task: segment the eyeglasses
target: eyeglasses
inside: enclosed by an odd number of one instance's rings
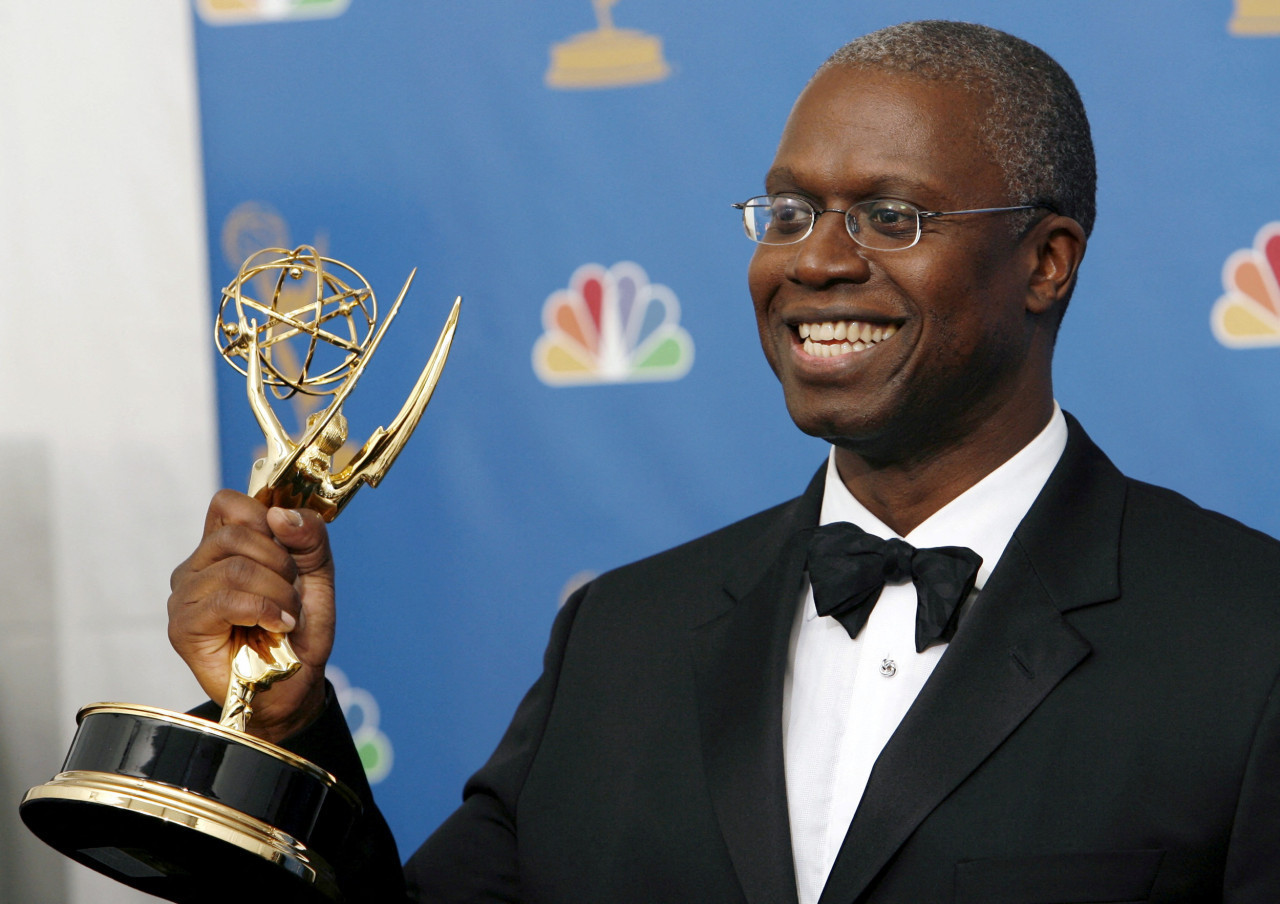
[[[921,220],[949,216],[1040,209],[1043,205],[1025,205],[952,211],[925,211],[907,202],[890,199],[873,199],[857,203],[845,210],[819,208],[802,196],[790,192],[756,197],[731,206],[742,211],[745,230],[748,237],[757,243],[769,245],[784,245],[798,243],[810,235],[818,218],[825,213],[843,213],[848,233],[855,242],[865,248],[882,251],[906,250],[917,244],[921,238]]]

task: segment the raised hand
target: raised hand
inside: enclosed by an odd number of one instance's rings
[[[333,567],[325,523],[315,511],[269,508],[243,494],[224,489],[214,496],[207,513],[202,540],[192,555],[173,572],[168,607],[170,640],[212,700],[223,701],[230,683],[232,658],[241,642],[240,632],[250,625],[287,636],[301,666],[291,679],[277,682],[253,698],[253,716],[247,727],[250,733],[276,742],[309,724],[324,706],[324,666],[332,648],[335,616]]]

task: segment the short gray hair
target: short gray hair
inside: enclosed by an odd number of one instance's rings
[[[1089,124],[1079,93],[1067,72],[1043,50],[1017,37],[983,25],[939,20],[902,23],[865,35],[841,47],[818,69],[819,73],[832,66],[872,67],[901,73],[924,80],[942,80],[991,95],[991,112],[979,129],[1003,171],[1012,204],[1039,204],[1078,221],[1087,236],[1092,230],[1096,212],[1096,164]]]

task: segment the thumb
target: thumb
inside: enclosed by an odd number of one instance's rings
[[[333,571],[327,529],[321,515],[309,509],[287,509],[273,506],[267,512],[267,524],[276,540],[288,550],[294,560],[300,576],[325,571]]]

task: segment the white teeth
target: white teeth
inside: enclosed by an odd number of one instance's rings
[[[835,357],[857,351],[867,347],[860,343],[851,344],[847,341],[840,343],[825,343],[809,339],[804,342],[805,353],[815,357]]]
[[[863,351],[892,336],[897,332],[898,327],[894,324],[878,325],[856,321],[799,323],[796,330],[803,341],[804,353],[816,357],[830,357]]]

